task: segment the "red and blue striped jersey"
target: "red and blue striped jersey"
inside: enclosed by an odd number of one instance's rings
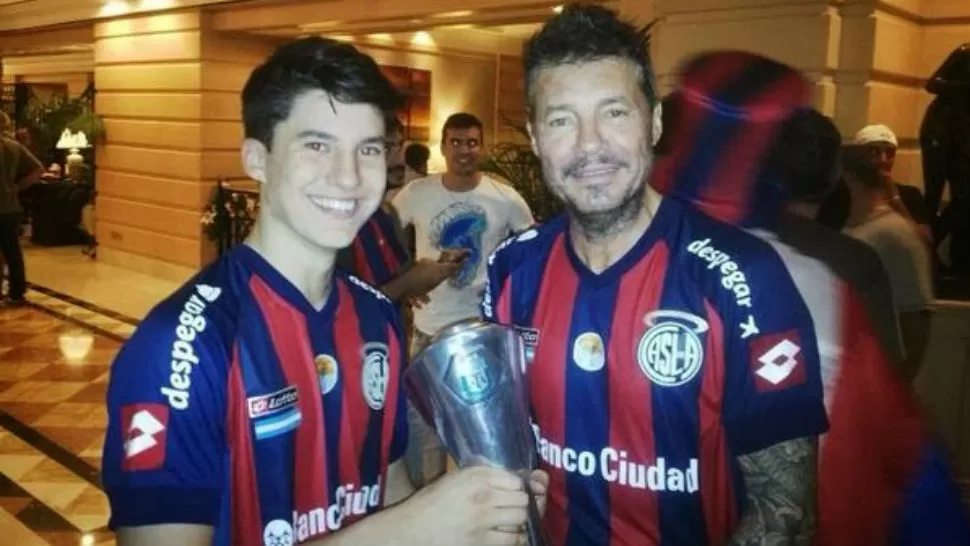
[[[355,277],[335,272],[325,307],[317,311],[293,285],[251,248],[241,244],[152,309],[113,363],[107,398],[109,418],[103,460],[105,489],[111,504],[111,528],[173,523],[203,524],[215,527],[214,545],[297,544],[335,532],[382,507],[389,464],[404,455],[408,426],[399,384],[403,360],[402,332],[393,305],[381,294]]]
[[[575,546],[718,545],[727,541],[745,507],[745,489],[736,458],[787,440],[820,434],[827,428],[816,339],[810,315],[781,260],[770,246],[736,228],[711,219],[671,199],[663,199],[646,233],[617,263],[596,275],[577,258],[569,241],[569,223],[563,216],[506,242],[490,257],[488,285],[482,305],[485,318],[518,327],[526,340],[531,404],[541,464],[551,475],[546,525],[553,544]]]
[[[400,225],[394,215],[381,206],[362,228],[350,247],[345,251],[352,254],[348,264],[351,271],[373,286],[380,287],[397,277],[409,260],[409,254]]]

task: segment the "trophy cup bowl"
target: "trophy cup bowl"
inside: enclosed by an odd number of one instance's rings
[[[540,518],[528,477],[537,464],[535,437],[530,424],[524,371],[525,357],[522,339],[513,328],[472,319],[449,325],[433,336],[428,346],[413,360],[404,373],[404,388],[409,398],[426,422],[435,429],[443,444],[461,468],[486,462],[521,476],[530,500],[530,516],[527,528],[530,546],[544,546]]]

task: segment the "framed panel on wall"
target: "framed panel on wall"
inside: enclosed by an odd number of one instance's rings
[[[382,71],[395,87],[406,95],[406,104],[399,116],[405,127],[405,140],[425,143],[430,140],[431,71],[406,67],[381,65]]]

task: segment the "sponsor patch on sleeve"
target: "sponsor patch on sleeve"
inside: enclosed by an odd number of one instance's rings
[[[779,391],[805,383],[807,376],[807,372],[799,334],[795,329],[780,333],[761,335],[752,339],[749,344],[751,369],[758,392],[766,392]]]
[[[167,432],[169,417],[169,407],[165,404],[151,403],[126,405],[121,408],[121,421],[125,429],[125,441],[124,446],[125,456],[122,463],[122,471],[142,471],[159,469],[165,464]]]

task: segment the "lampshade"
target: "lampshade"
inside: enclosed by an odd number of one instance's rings
[[[90,146],[86,136],[82,131],[77,131],[76,133],[72,133],[69,129],[65,129],[62,134],[56,146],[57,149],[74,149],[87,148]]]

